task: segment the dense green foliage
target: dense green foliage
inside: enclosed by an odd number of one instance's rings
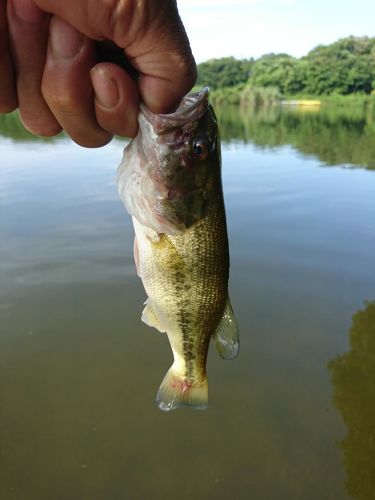
[[[226,57],[228,58],[214,59],[202,63],[198,65],[198,74],[197,85],[201,86],[208,86],[212,89],[216,89],[224,87],[232,87],[245,82],[249,80],[251,68],[253,64],[253,60],[238,60],[232,57]]]
[[[352,37],[340,40],[329,46],[320,46],[313,50],[301,61],[304,65],[304,91],[318,95],[335,93],[342,94],[349,94],[359,92],[370,93],[373,88],[375,80],[375,38],[369,38],[365,37],[359,38]]]
[[[225,58],[208,61],[198,66],[198,82],[200,86],[207,85],[214,89],[225,87],[233,87],[239,84],[246,84],[252,87],[270,87],[277,88],[279,92],[285,96],[302,94],[307,95],[330,95],[334,94],[345,95],[356,93],[370,94],[375,88],[375,38],[361,37],[347,37],[327,46],[319,46],[314,49],[306,56],[298,59],[286,54],[267,54],[256,60],[237,60],[233,58]]]
[[[297,94],[303,92],[304,88],[304,63],[286,54],[270,54],[264,56],[257,60],[253,67],[252,73],[249,82],[251,86],[266,87],[277,87],[282,94]]]

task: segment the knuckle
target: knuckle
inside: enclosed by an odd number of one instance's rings
[[[74,98],[71,94],[64,92],[50,92],[49,89],[42,86],[42,93],[44,98],[48,104],[51,109],[67,116],[75,116],[76,103]]]
[[[194,59],[190,53],[184,52],[178,52],[170,55],[169,67],[174,68],[173,77],[174,81],[179,85],[177,91],[186,93],[193,87],[196,82],[197,78],[197,68]]]
[[[101,2],[97,2],[97,0],[92,0],[93,8],[88,9],[89,21],[90,25],[97,26],[97,31],[102,33],[104,37],[113,41],[116,37],[116,34],[120,31],[126,30],[129,24],[128,19],[132,16],[132,12],[137,1],[135,0],[102,0]]]
[[[165,5],[171,3],[166,1],[160,2],[144,0],[107,0],[112,5],[107,15],[107,25],[111,40],[122,47],[129,46],[143,39],[151,27],[155,28],[160,21],[164,16]]]
[[[197,69],[194,61],[191,56],[190,58],[184,54],[180,59],[178,63],[178,74],[182,75],[183,78],[187,86],[192,86],[195,84],[197,77]]]
[[[140,3],[133,0],[119,0],[115,2],[115,4],[109,18],[109,26],[113,40],[121,44],[121,41],[124,37],[125,34],[129,34],[130,27],[133,23],[135,9],[136,5]]]

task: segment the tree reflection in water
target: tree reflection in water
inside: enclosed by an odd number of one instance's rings
[[[375,170],[375,107],[347,106],[324,106],[320,108],[299,108],[276,106],[255,109],[234,107],[218,107],[216,111],[219,122],[222,142],[237,141],[249,142],[262,147],[279,147],[285,145],[289,145],[306,155],[316,156],[325,166],[344,165],[350,165]]]
[[[221,137],[224,144],[233,141],[251,143],[261,147],[279,147],[285,145],[289,145],[306,155],[311,155],[319,158],[323,165],[346,165],[362,167],[368,169],[375,170],[375,106],[345,106],[324,105],[320,108],[296,108],[276,105],[256,108],[233,106],[223,106],[219,105],[214,108],[218,118]],[[17,140],[42,140],[32,135],[24,129],[16,112],[9,115],[0,115],[0,135]],[[42,138],[48,142],[57,138]],[[64,135],[60,134],[58,138]]]
[[[333,401],[348,428],[347,434],[340,444],[347,476],[346,487],[348,494],[359,500],[369,500],[375,498],[375,301],[366,302],[364,309],[360,310],[353,315],[352,324],[349,334],[351,350],[329,362],[329,369],[334,390]]]

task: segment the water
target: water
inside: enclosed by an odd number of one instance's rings
[[[0,123],[0,327],[0,499],[23,500],[221,499],[371,499],[375,490],[375,304],[375,171],[375,131],[371,114],[347,109],[309,113],[275,109],[256,114],[224,110],[219,113],[223,138],[223,176],[231,249],[231,297],[241,331],[241,354],[235,361],[225,362],[211,349],[209,360],[209,409],[204,412],[182,410],[166,414],[158,410],[153,399],[172,358],[166,337],[139,321],[145,295],[133,265],[131,222],[117,196],[114,179],[124,143],[118,139],[100,150],[83,150],[63,137],[53,141],[35,141],[4,117]]]

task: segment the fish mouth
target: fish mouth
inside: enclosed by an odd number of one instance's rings
[[[209,87],[204,87],[203,89],[197,92],[187,94],[182,100],[179,106],[175,112],[168,114],[154,114],[143,104],[140,105],[140,116],[151,124],[156,134],[164,134],[175,128],[184,126],[186,123],[195,122],[201,119],[207,111],[209,100]]]

